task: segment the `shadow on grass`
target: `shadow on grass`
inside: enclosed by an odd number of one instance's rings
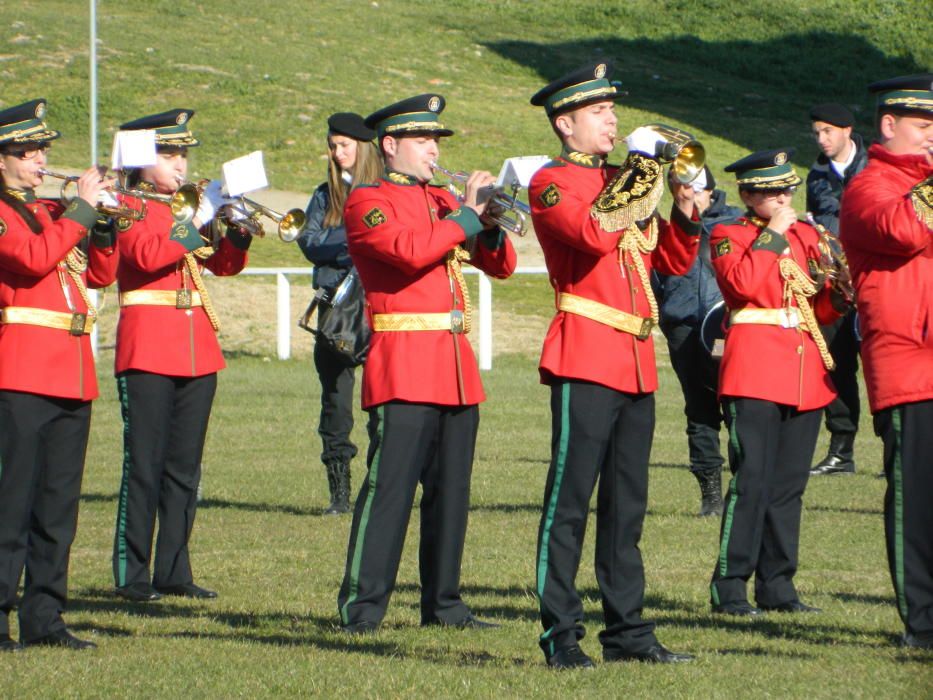
[[[603,58],[613,59],[617,67],[616,77],[628,93],[621,105],[661,114],[663,118],[687,124],[752,150],[783,145],[799,147],[796,162],[808,166],[816,154],[809,132],[808,107],[828,100],[854,106],[864,134],[870,133],[873,110],[865,86],[872,81],[893,76],[924,72],[927,68],[906,57],[888,56],[861,36],[818,30],[763,40],[725,38],[720,41],[707,41],[688,35],[661,38],[606,36],[555,43],[514,40],[485,42],[486,47],[504,58],[537,71],[543,85],[588,61]],[[826,72],[829,66],[846,66],[845,70],[834,72],[831,89],[827,91]]]
[[[828,594],[832,597],[847,603],[854,603],[872,605],[877,605],[892,606],[896,604],[895,596],[891,595],[890,596],[882,595],[866,594],[843,592],[834,592]]]
[[[860,508],[845,506],[813,505],[805,504],[804,509],[808,511],[849,514],[877,516],[880,517],[884,515],[882,509],[864,508]]]

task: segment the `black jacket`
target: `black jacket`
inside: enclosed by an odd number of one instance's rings
[[[812,213],[816,221],[838,236],[838,221],[840,209],[840,202],[843,190],[850,180],[867,165],[868,158],[867,151],[861,136],[853,132],[851,137],[856,147],[856,154],[852,163],[846,170],[844,179],[840,177],[824,154],[820,154],[807,177],[807,210]]]
[[[323,223],[329,200],[329,187],[325,181],[313,193],[306,210],[306,221],[305,228],[299,236],[297,242],[305,256],[314,266],[312,282],[314,288],[334,289],[353,265],[348,251],[345,227],[343,225],[326,227]]]
[[[663,331],[672,326],[687,324],[699,327],[708,310],[722,299],[711,263],[711,255],[709,243],[711,230],[715,225],[733,220],[742,215],[742,210],[726,204],[726,193],[718,189],[713,192],[710,206],[701,217],[702,228],[699,249],[696,259],[686,275],[670,276],[653,272],[652,285],[659,303],[660,324]]]

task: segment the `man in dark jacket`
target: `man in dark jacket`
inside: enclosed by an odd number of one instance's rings
[[[831,236],[831,242],[841,252],[838,242],[840,202],[844,188],[853,177],[867,165],[867,150],[861,137],[853,132],[854,118],[851,112],[842,105],[829,103],[815,106],[811,110],[812,132],[821,152],[807,177],[807,208],[818,224],[823,226]],[[860,403],[857,378],[859,345],[855,332],[855,308],[831,325],[821,329],[837,367],[830,374],[839,396],[825,409],[826,428],[831,434],[829,450],[825,458],[812,468],[812,476],[855,472],[853,448],[860,415]]]
[[[678,187],[694,187],[696,204],[703,226],[698,255],[689,271],[681,276],[654,275],[653,284],[659,304],[660,327],[666,338],[672,364],[681,386],[685,401],[690,468],[699,483],[701,494],[700,516],[721,515],[722,501],[721,474],[724,461],[720,451],[719,438],[722,416],[717,396],[718,376],[718,363],[703,347],[700,336],[701,325],[708,312],[722,300],[710,261],[709,235],[716,224],[734,219],[742,214],[741,209],[727,205],[725,192],[715,189],[716,183],[707,166],[689,186],[668,178],[673,192]]]

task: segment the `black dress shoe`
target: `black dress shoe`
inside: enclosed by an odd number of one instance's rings
[[[933,635],[917,635],[907,632],[906,631],[900,641],[900,646],[906,648],[926,650],[933,650]]]
[[[8,634],[0,635],[0,652],[18,652],[23,650],[23,646],[18,642],[12,639]]]
[[[658,642],[644,651],[637,652],[615,649],[603,649],[603,660],[607,662],[624,661],[634,661],[666,664],[690,662],[695,658],[690,654],[672,652]]]
[[[193,583],[188,583],[171,586],[158,586],[154,589],[162,595],[175,596],[198,599],[213,599],[219,597],[216,592],[201,587]]]
[[[117,595],[133,602],[152,602],[160,599],[161,595],[148,583],[134,583],[128,585],[116,588],[115,591]]]
[[[371,621],[362,621],[354,623],[348,624],[341,627],[342,631],[348,634],[358,636],[373,634],[379,629],[379,623]]]
[[[715,614],[720,614],[736,616],[758,616],[763,614],[763,610],[753,606],[746,601],[740,601],[721,604],[712,606],[712,612]]]
[[[845,474],[855,474],[855,465],[853,460],[840,457],[832,454],[810,470],[810,474],[814,476],[822,475]]]
[[[421,624],[424,626],[438,626],[449,627],[459,629],[471,629],[476,630],[500,628],[499,624],[482,620],[470,613],[458,622],[449,624],[439,620],[434,620],[427,622]]]
[[[792,600],[773,606],[760,605],[760,608],[765,611],[771,612],[794,613],[819,613],[823,611],[818,608],[804,604],[799,600]]]
[[[66,627],[39,638],[25,642],[24,646],[29,647],[38,646],[61,647],[73,650],[80,650],[93,649],[97,647],[95,643],[74,637]]]
[[[578,644],[573,645],[556,650],[551,656],[547,657],[547,663],[548,667],[558,670],[577,669],[594,669],[595,665],[590,657],[584,653]]]

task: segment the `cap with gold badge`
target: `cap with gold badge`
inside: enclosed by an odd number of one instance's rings
[[[736,180],[740,189],[751,190],[773,190],[797,187],[802,181],[793,168],[791,159],[795,152],[794,148],[783,148],[771,150],[761,151],[749,155],[725,167],[724,171],[736,174]]]
[[[190,118],[194,115],[194,110],[188,109],[175,109],[143,117],[123,124],[119,127],[121,131],[148,130],[154,131],[156,146],[171,147],[191,147],[198,146],[200,142],[192,134],[189,127]]]
[[[538,91],[530,100],[532,105],[544,107],[549,118],[555,116],[562,112],[595,102],[619,100],[627,94],[619,89],[621,84],[608,78],[612,69],[612,64],[606,60],[585,65],[554,81]]]
[[[365,120],[365,126],[376,131],[380,139],[385,136],[408,136],[416,134],[427,134],[439,136],[451,136],[454,132],[443,125],[439,120],[439,116],[446,106],[446,101],[442,96],[435,94],[422,94],[394,103],[371,114]]]
[[[21,143],[36,143],[59,139],[60,133],[49,128],[45,122],[45,118],[47,110],[45,99],[40,98],[0,111],[0,144]]]
[[[869,91],[877,94],[877,111],[891,111],[900,113],[917,112],[933,114],[933,73],[925,73],[898,77],[872,83],[868,87]]]

